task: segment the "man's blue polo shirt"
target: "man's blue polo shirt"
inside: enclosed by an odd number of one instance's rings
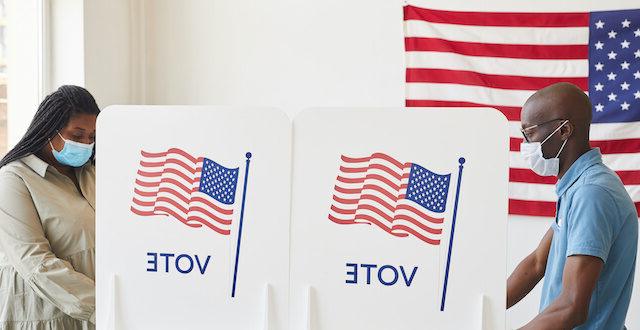
[[[638,240],[638,215],[635,207],[617,174],[603,164],[600,150],[595,148],[582,155],[570,168],[558,182],[556,188],[558,199],[556,219],[552,225],[553,237],[545,273],[540,308],[541,312],[558,297],[562,289],[562,278],[565,262],[568,257],[575,255],[586,255],[598,257],[604,261],[604,266],[592,295],[589,307],[588,320],[577,329],[623,329],[632,291]]]

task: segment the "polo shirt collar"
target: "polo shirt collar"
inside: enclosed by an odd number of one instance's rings
[[[21,161],[35,172],[42,177],[44,177],[49,166],[49,164],[33,154],[30,155],[22,158],[21,157]]]
[[[582,174],[585,170],[594,165],[602,162],[602,156],[599,148],[592,148],[591,150],[585,153],[578,158],[571,166],[561,179],[557,182],[556,189],[557,196],[562,196],[566,191]]]

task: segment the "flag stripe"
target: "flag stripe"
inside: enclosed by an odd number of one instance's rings
[[[190,162],[195,163],[202,162],[204,158],[203,157],[199,157],[197,158],[180,149],[176,148],[171,148],[164,152],[154,153],[145,151],[141,151],[141,155],[144,157],[151,158],[158,158],[165,157],[168,155],[174,154],[179,155],[188,159]]]
[[[340,166],[340,170],[346,173],[362,173],[372,169],[376,169],[381,170],[390,175],[396,179],[399,180],[404,177],[408,177],[408,173],[399,173],[391,168],[381,164],[372,164],[366,167],[352,167]]]
[[[223,225],[230,225],[232,221],[228,218],[226,219],[214,214],[210,210],[200,207],[196,206],[192,206],[186,207],[173,199],[169,197],[158,197],[155,202],[142,202],[138,201],[134,204],[141,206],[149,206],[153,207],[153,210],[156,211],[160,209],[160,206],[157,206],[158,203],[163,203],[164,207],[169,206],[173,207],[175,212],[179,212],[183,218],[188,220],[192,218],[189,214],[196,211],[207,215],[212,218],[209,220],[213,220]],[[204,203],[208,206],[209,206],[209,203]],[[164,205],[165,202],[168,205]]]
[[[472,102],[457,101],[437,100],[423,100],[407,99],[405,103],[406,107],[487,107],[494,108],[498,110],[504,114],[507,119],[511,121],[520,119],[520,115],[521,107],[505,106],[500,106],[483,104]]]
[[[632,153],[640,153],[640,138],[636,138],[634,139],[610,140],[606,140],[602,141],[594,140],[590,141],[591,146],[600,148],[602,154],[609,154]],[[521,143],[523,142],[523,138],[516,138],[510,137],[510,151],[519,152]]]
[[[214,214],[208,209],[203,207],[197,206],[191,206],[189,209],[190,212],[199,212],[204,214],[208,217],[223,225],[231,225],[232,221],[231,219],[227,218],[228,219],[222,218]],[[224,210],[227,211],[229,210]]]
[[[556,203],[554,202],[536,201],[509,199],[509,213],[514,214],[532,216],[551,217],[555,217],[555,213]],[[640,214],[640,202],[634,202],[638,214]]]
[[[531,216],[554,217],[556,209],[556,202],[541,201],[533,200],[520,200],[511,198],[509,201],[509,205],[508,209],[510,214],[514,214]]]
[[[159,189],[158,193],[152,201],[142,201],[138,198],[134,198],[136,204],[142,206],[152,207],[159,202],[165,202],[176,206],[182,213],[187,214],[194,209],[194,204],[198,203],[202,204],[208,208],[207,212],[214,214],[213,211],[219,215],[214,215],[215,220],[223,223],[227,222],[233,213],[233,209],[226,209],[219,206],[212,202],[207,198],[202,197],[203,193],[197,192],[189,198],[186,197],[177,191],[168,187],[164,187]],[[159,195],[164,192],[165,194]],[[179,203],[180,200],[182,204]]]
[[[347,178],[342,176],[338,176],[337,179],[338,182],[350,184],[355,184],[362,183],[367,179],[366,177],[354,178]]]
[[[181,215],[173,210],[169,208],[161,206],[159,206],[156,208],[160,211],[165,212],[186,225],[192,227],[198,228],[204,225],[217,232],[223,235],[229,235],[231,230],[220,228],[216,226],[204,219],[200,218],[186,219]],[[196,221],[197,223],[192,222]]]
[[[588,89],[588,82],[586,77],[535,77],[487,74],[472,71],[441,69],[411,68],[407,68],[406,73],[406,81],[410,83],[420,82],[429,83],[453,83],[465,85],[486,86],[486,87],[519,90],[537,90],[558,82],[569,82],[574,84],[583,89]]]
[[[541,184],[526,182],[528,183],[514,182],[509,182],[509,194],[512,199],[527,200],[556,201],[557,198],[556,193],[556,186],[551,184]],[[629,195],[637,197],[640,192],[640,185],[625,185],[624,187]],[[634,202],[639,202],[638,200],[634,200]]]
[[[593,141],[616,140],[623,140],[640,138],[640,122],[626,122],[624,123],[592,123],[590,129],[590,140]],[[521,128],[521,122],[511,121],[509,123],[509,133],[511,137],[522,138]]]
[[[440,244],[440,240],[435,240],[423,235],[419,232],[410,227],[403,225],[397,225],[393,227],[395,228],[394,229],[405,231],[418,238],[426,243],[434,245],[438,245]]]
[[[470,56],[447,52],[429,51],[410,51],[406,53],[407,68],[437,68],[453,70],[470,70],[481,73],[505,75],[540,77],[588,77],[588,59],[561,60],[549,59],[533,59],[505,58],[478,56]]]
[[[530,90],[511,90],[492,88],[481,86],[463,85],[452,83],[412,83],[410,82],[406,84],[407,99],[420,99],[415,96],[426,96],[437,97],[442,100],[447,101],[454,101],[471,102],[483,104],[499,104],[505,106],[520,106],[535,92]]]
[[[394,215],[393,221],[404,220],[411,223],[416,226],[417,226],[422,230],[429,233],[436,235],[438,235],[442,234],[442,228],[439,228],[435,229],[425,225],[420,221],[410,216],[408,216],[403,214],[399,214],[395,216]]]
[[[344,223],[345,222],[350,221],[353,223],[358,223],[354,220],[365,220],[372,224],[374,224],[385,231],[395,236],[399,236],[404,237],[409,235],[402,233],[394,233],[391,229],[391,228],[383,224],[377,217],[366,214],[358,214],[360,215],[356,215],[354,219],[348,220],[339,219],[339,221]],[[332,220],[336,218],[330,215],[328,218]]]
[[[194,180],[184,173],[179,170],[171,168],[167,168],[160,172],[149,172],[141,170],[137,170],[139,171],[137,173],[139,177],[150,178],[162,177],[163,175],[172,174],[178,176],[184,180],[191,183],[192,185]],[[189,170],[189,173],[194,174],[196,173],[195,171],[192,173]],[[196,177],[195,180],[199,180],[199,177]]]
[[[203,169],[199,165],[201,165],[201,162],[197,165],[193,166],[195,164],[188,164],[179,159],[175,158],[169,158],[164,161],[156,162],[147,162],[141,161],[140,163],[141,167],[146,168],[153,168],[157,167],[162,168],[169,164],[173,164],[178,165],[183,168],[190,173],[193,174]]]
[[[165,177],[166,178],[162,178],[160,181],[154,182],[144,182],[140,180],[136,180],[136,184],[142,187],[158,187],[164,184],[170,185],[180,189],[186,193],[190,193],[194,191],[194,188],[189,187],[177,180],[171,178]]]
[[[616,172],[621,171],[632,171],[639,170],[640,158],[640,153],[631,153],[627,154],[608,154],[602,155],[603,163],[607,165],[611,169]],[[509,152],[510,168],[528,168],[528,165],[523,159],[519,152]],[[638,196],[637,199],[640,200],[640,196]]]
[[[495,104],[470,101],[450,100],[437,100],[428,98],[420,99],[416,99],[415,96],[423,96],[418,94],[411,94],[407,99],[405,103],[406,107],[488,107],[497,109],[505,115],[510,122],[510,135],[513,137],[522,137],[520,130],[520,120],[521,104],[517,106],[510,106]],[[590,133],[590,141],[613,140],[640,139],[640,122],[626,122],[624,123],[592,123]],[[478,98],[478,96],[474,96],[469,99]],[[427,95],[434,96],[439,94],[429,94]],[[452,83],[451,86],[456,86]]]
[[[544,27],[535,28],[514,26],[508,27],[478,26],[469,26],[452,24],[434,23],[416,20],[406,20],[405,25],[406,37],[412,37],[435,38],[458,42],[472,42],[492,44],[519,45],[583,45],[588,42],[588,27],[570,27],[561,29]]]
[[[584,45],[522,45],[490,43],[452,41],[438,38],[420,37],[405,37],[405,44],[406,51],[432,51],[449,52],[463,55],[474,56],[481,56],[503,58],[538,59],[545,59],[556,60],[565,59],[569,60],[586,59],[588,55],[588,46]]]
[[[341,156],[341,160],[347,163],[359,163],[368,162],[372,160],[372,159],[376,159],[383,160],[395,166],[399,169],[403,169],[411,165],[409,164],[404,164],[383,153],[375,153],[368,157],[356,158],[352,158],[345,156]]]
[[[486,26],[512,26],[535,27],[584,27],[589,25],[589,17],[588,13],[525,13],[503,12],[459,12],[440,10],[427,9],[414,6],[405,6],[404,9],[405,20],[422,20],[437,23],[445,23],[465,25]]]
[[[557,178],[552,176],[544,177],[538,175],[529,169],[515,168],[509,168],[509,182],[535,183],[555,185],[557,181]],[[620,178],[624,185],[640,185],[640,169],[635,171],[616,171],[616,173]]]

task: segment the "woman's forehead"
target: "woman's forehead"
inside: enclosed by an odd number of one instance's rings
[[[68,124],[66,126],[67,129],[76,129],[91,130],[95,130],[96,120],[97,116],[93,114],[79,114],[72,116],[69,120]]]

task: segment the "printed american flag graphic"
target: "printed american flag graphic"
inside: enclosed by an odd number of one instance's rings
[[[526,99],[536,91],[553,83],[562,82],[573,83],[589,94],[593,105],[593,122],[591,128],[591,146],[600,148],[605,164],[616,171],[640,212],[640,10],[560,13],[457,12],[428,9],[409,5],[404,7],[406,74],[406,107],[463,107],[484,106],[496,108],[504,114],[510,122],[509,214],[544,216],[555,216],[555,177],[542,177],[529,170],[519,155],[519,148],[522,138],[520,131],[520,110]]]
[[[343,225],[364,224],[373,225],[396,237],[413,236],[428,244],[440,245],[444,222],[442,215],[446,210],[451,174],[441,175],[433,172],[417,164],[401,162],[384,153],[375,153],[370,156],[357,158],[341,155],[341,163],[334,188],[333,199],[328,218],[335,223]]]
[[[141,158],[137,174],[131,208],[132,213],[142,216],[149,216],[162,215],[171,217],[190,227],[198,228],[204,226],[222,235],[230,235],[235,199],[239,168],[227,168],[210,159],[203,157],[195,157],[178,148],[172,148],[162,152],[153,152],[141,151]]]

